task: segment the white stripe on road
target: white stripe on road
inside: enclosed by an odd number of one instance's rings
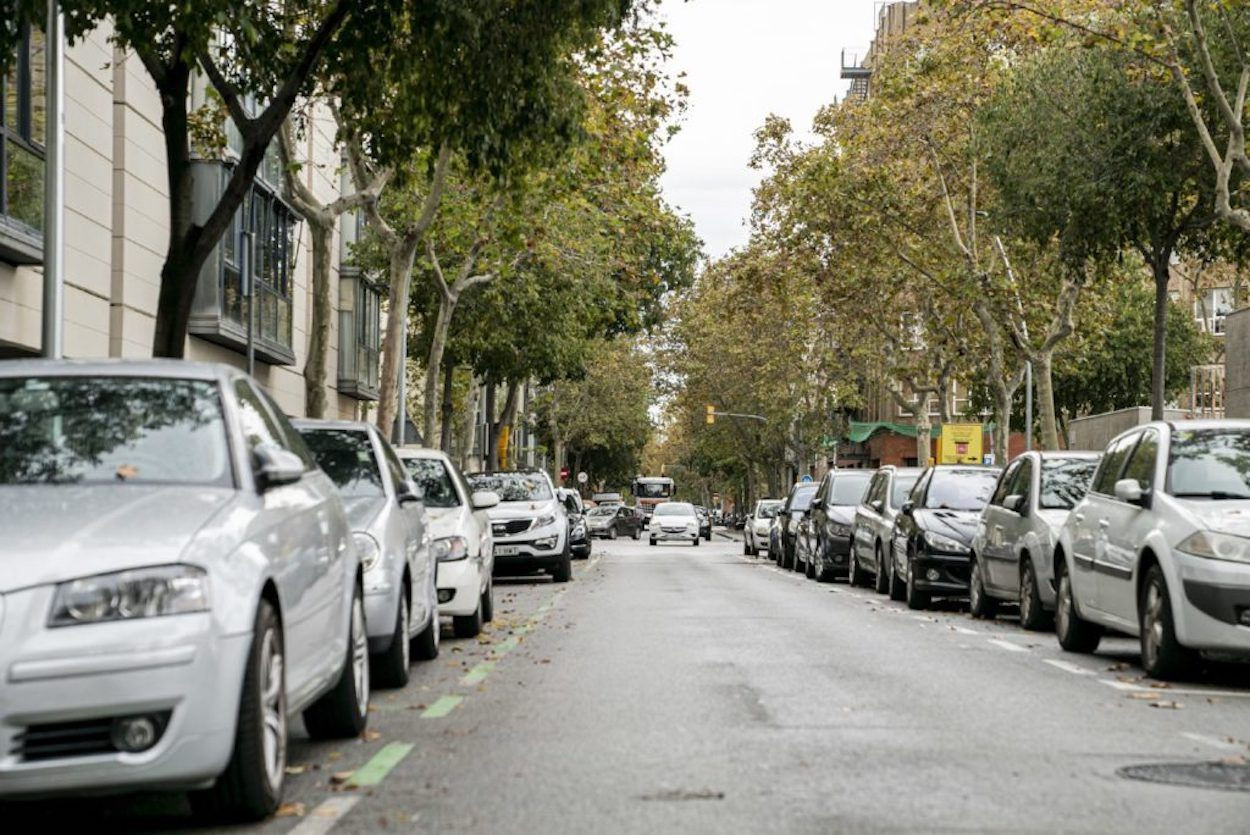
[[[288,835],[326,835],[361,799],[361,795],[340,795],[326,800],[313,809],[299,824],[289,831]]]
[[[1143,691],[1149,689],[1133,683],[1107,679],[1099,679],[1100,683],[1121,691]]]
[[[1095,671],[1089,669],[1077,664],[1063,660],[1053,659],[1044,659],[1044,662],[1063,671],[1078,675],[1094,675]]]
[[[1204,744],[1217,749],[1228,751],[1245,751],[1245,746],[1234,741],[1231,742],[1227,739],[1205,734],[1189,732],[1181,732],[1181,736],[1196,742]]]
[[[955,626],[951,628],[953,628],[957,633],[967,635],[980,635],[981,633],[976,630],[970,629],[965,627]]]
[[[1027,648],[1006,640],[996,639],[987,639],[987,642],[1002,649],[1015,652],[1028,652]]]

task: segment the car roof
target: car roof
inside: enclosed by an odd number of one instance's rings
[[[892,471],[897,475],[914,475],[918,476],[924,472],[926,468],[920,467],[908,467],[893,465],[884,465],[878,470],[887,470]]]
[[[322,429],[351,430],[367,432],[372,424],[362,421],[304,418],[292,418],[291,422],[297,429]]]
[[[446,461],[450,458],[441,450],[429,448],[407,446],[409,447],[396,447],[395,451],[402,460],[421,459],[440,460]]]
[[[1067,459],[1096,459],[1100,457],[1102,453],[1098,451],[1086,450],[1033,450],[1020,454],[1023,455],[1030,455],[1038,457],[1044,460]]]
[[[173,359],[34,359],[7,360],[0,364],[0,377],[51,376],[94,376],[145,377],[171,379],[218,380],[234,377],[247,377],[241,370],[223,363],[197,362]]]
[[[1235,429],[1250,430],[1250,420],[1246,419],[1191,419],[1189,420],[1178,420],[1152,423],[1147,425],[1177,430],[1194,431],[1221,429]]]

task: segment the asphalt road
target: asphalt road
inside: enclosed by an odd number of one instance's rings
[[[1157,688],[1138,669],[1134,641],[1111,638],[1095,656],[1065,655],[1050,634],[1024,633],[1006,617],[991,623],[974,621],[956,607],[920,615],[865,590],[818,583],[741,555],[741,545],[718,536],[712,544],[652,548],[629,540],[597,544],[593,560],[577,564],[574,583],[558,587],[545,579],[498,582],[496,625],[478,640],[446,640],[440,659],[414,667],[413,681],[403,691],[377,691],[367,738],[340,744],[314,744],[297,735],[283,816],[242,831],[304,835],[390,831],[426,833],[569,833],[953,831],[998,832],[1250,832],[1250,792],[1180,787],[1125,779],[1118,768],[1151,763],[1243,762],[1250,753],[1250,688],[1245,667],[1220,668],[1196,683]],[[146,796],[0,805],[0,825],[6,832],[182,830],[201,827],[177,796]]]

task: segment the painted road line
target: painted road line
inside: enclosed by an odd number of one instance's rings
[[[487,660],[477,664],[460,680],[460,684],[466,686],[471,686],[482,683],[488,676],[495,668],[497,662],[492,660]]]
[[[361,795],[340,795],[327,799],[317,806],[293,828],[289,830],[288,835],[325,835],[332,830],[335,826],[361,799]]]
[[[987,639],[987,642],[1002,649],[1015,652],[1028,652],[1027,648],[1006,640],[998,639]]]
[[[1057,659],[1043,659],[1045,663],[1066,672],[1078,675],[1094,675],[1095,671],[1074,663]]]
[[[1175,688],[1170,687],[1157,689],[1161,696],[1165,696],[1169,694],[1213,698],[1233,698],[1250,699],[1250,690],[1238,691]],[[1155,691],[1156,688],[1149,688]]]
[[[1205,734],[1190,732],[1181,732],[1181,736],[1193,741],[1221,750],[1243,752],[1246,750],[1243,744],[1223,738]]]
[[[1107,679],[1099,679],[1100,683],[1118,690],[1131,692],[1140,691],[1145,691],[1149,689],[1133,683]],[[1160,695],[1164,695],[1162,692]]]
[[[979,632],[979,631],[959,626],[952,627],[954,631],[960,634],[967,635],[974,635],[972,636],[983,634]]]
[[[491,654],[497,658],[502,656],[515,649],[519,642],[518,636],[514,635],[492,647]],[[513,632],[520,631],[519,628]]]
[[[347,785],[361,787],[375,786],[383,780],[391,770],[413,750],[414,744],[393,742],[387,744],[363,766],[355,771],[347,781]]]
[[[444,718],[454,710],[464,700],[464,696],[452,694],[442,696],[421,713],[421,718],[426,719],[431,719]]]

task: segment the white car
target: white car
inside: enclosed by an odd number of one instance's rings
[[[162,789],[188,789],[197,813],[239,820],[264,818],[279,806],[285,781],[288,712],[301,711],[313,738],[357,737],[367,726],[369,683],[362,575],[340,497],[286,417],[246,375],[225,366],[165,361],[87,362],[11,361],[0,363],[0,666],[0,797]]]
[[[1125,432],[1109,443],[1087,495],[1072,511],[1061,532],[1056,557],[1058,584],[1056,628],[1061,646],[1070,651],[1093,652],[1105,629],[1140,637],[1143,667],[1151,677],[1180,678],[1192,669],[1200,651],[1250,654],[1250,421],[1154,422]]]
[[[779,511],[784,504],[782,500],[765,499],[758,501],[751,515],[746,519],[743,530],[744,544],[744,554],[755,556],[761,551],[768,551],[771,526]]]
[[[661,541],[691,541],[694,546],[700,545],[700,521],[693,505],[685,502],[664,502],[656,505],[649,523],[649,542],[652,547]]]
[[[439,613],[452,618],[454,632],[457,637],[473,637],[479,634],[483,624],[493,619],[493,589],[494,543],[487,511],[499,504],[499,495],[490,491],[472,491],[460,471],[445,453],[437,450],[405,448],[398,450],[399,456],[423,494],[433,550],[438,561],[437,582]]]
[[[568,582],[572,577],[572,560],[569,525],[564,505],[558,498],[549,476],[541,470],[470,474],[467,479],[474,490],[497,493],[499,504],[488,511],[494,542],[494,574],[499,575],[526,574],[545,571],[558,583]]]

